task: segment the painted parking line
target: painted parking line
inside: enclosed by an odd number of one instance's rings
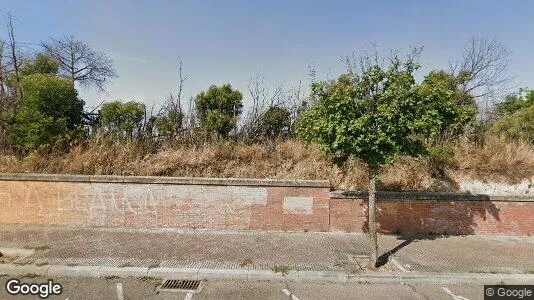
[[[290,298],[293,300],[301,300],[298,297],[293,294],[287,289],[282,289],[282,292],[287,295],[292,297]]]
[[[122,283],[117,283],[117,292],[118,300],[124,300],[123,292],[123,288]]]
[[[455,300],[469,300],[469,299],[459,295],[455,295],[451,290],[445,287],[442,287],[443,290],[448,294]]]

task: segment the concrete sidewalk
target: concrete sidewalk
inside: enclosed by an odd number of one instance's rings
[[[253,279],[316,280],[340,282],[400,282],[471,283],[534,282],[534,237],[488,237],[470,236],[464,237],[380,236],[379,244],[384,265],[379,272],[365,271],[369,246],[366,236],[362,234],[328,233],[248,232],[161,229],[155,230],[36,228],[0,226],[0,248],[23,249],[36,249],[34,253],[8,264],[0,265],[0,273],[15,275],[35,274],[50,276],[82,276],[95,277],[118,276],[207,279],[213,278]]]

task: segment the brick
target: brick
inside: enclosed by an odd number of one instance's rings
[[[315,231],[363,232],[367,226],[367,201],[362,199],[330,198],[329,188],[321,184],[306,186],[287,186],[282,181],[278,187],[273,180],[264,186],[242,180],[226,181],[219,179],[211,184],[194,184],[191,180],[171,181],[147,179],[147,183],[141,179],[129,180],[112,177],[107,183],[104,177],[90,177],[86,180],[81,177],[74,181],[40,180],[20,176],[0,181],[0,224],[9,225],[86,227],[172,228],[201,229]],[[377,200],[377,221],[381,233],[412,233],[510,235],[534,235],[534,202],[503,198],[499,199],[490,197],[486,200],[460,199],[397,199]]]

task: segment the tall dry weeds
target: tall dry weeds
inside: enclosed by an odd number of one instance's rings
[[[534,145],[518,141],[510,141],[494,136],[488,136],[482,146],[466,142],[459,142],[454,148],[455,152],[454,159],[457,167],[454,173],[456,179],[460,180],[464,179],[510,183],[517,183],[524,179],[532,178],[534,175]]]
[[[368,176],[366,166],[359,161],[351,160],[342,168],[332,164],[330,159],[313,146],[306,147],[297,140],[280,141],[274,148],[270,145],[255,144],[249,145],[233,142],[219,142],[202,146],[180,145],[164,147],[153,153],[138,142],[110,142],[104,139],[95,139],[87,143],[76,146],[67,154],[41,153],[34,153],[22,159],[18,159],[12,156],[0,156],[0,172],[21,173],[25,172],[46,173],[134,175],[147,175],[189,177],[215,177],[329,180],[334,189],[366,190],[368,182]],[[534,149],[532,145],[521,143],[513,143],[490,137],[482,147],[466,141],[452,146],[455,154],[447,168],[447,172],[454,180],[473,179],[514,183],[534,175]],[[403,190],[410,191],[432,190],[435,179],[431,177],[426,159],[399,158],[396,163],[383,169],[381,176],[380,188],[384,190]]]

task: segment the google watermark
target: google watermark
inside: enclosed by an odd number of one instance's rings
[[[534,285],[509,285],[505,286],[501,285],[484,285],[484,299],[524,299],[522,300],[529,299],[534,299]]]
[[[42,299],[45,299],[53,295],[60,295],[63,291],[63,287],[58,283],[54,283],[53,279],[48,279],[47,283],[23,283],[18,279],[14,278],[7,281],[5,287],[7,292],[11,295],[33,295],[38,296]]]

